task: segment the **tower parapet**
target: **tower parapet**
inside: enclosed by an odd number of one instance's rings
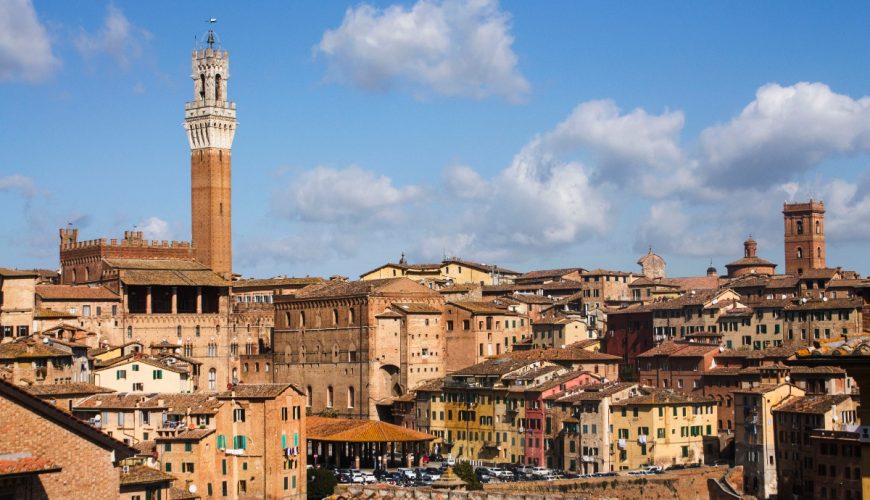
[[[203,50],[194,50],[192,56],[192,78],[194,82],[194,100],[185,104],[185,128],[187,132],[191,150],[207,148],[231,149],[237,124],[235,103],[227,100],[229,73],[229,52],[217,49],[209,48]]]

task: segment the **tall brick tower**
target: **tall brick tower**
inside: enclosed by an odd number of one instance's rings
[[[210,29],[206,44],[194,51],[192,57],[192,77],[194,84],[194,100],[185,104],[185,123],[191,150],[191,171],[192,241],[197,259],[217,273],[229,279],[232,273],[231,208],[231,148],[237,123],[235,103],[227,101],[227,82],[230,78],[228,52],[215,47],[217,35]]]
[[[785,268],[786,274],[799,275],[810,269],[821,269],[826,267],[826,255],[824,229],[824,218],[825,210],[823,201],[815,201],[811,199],[808,203],[785,203],[783,209],[784,225]]]

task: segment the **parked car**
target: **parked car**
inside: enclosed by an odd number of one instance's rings
[[[416,480],[417,478],[417,474],[415,470],[410,468],[400,468],[399,467],[398,472],[404,475],[406,479],[411,480]]]
[[[357,484],[365,484],[366,480],[365,476],[361,473],[356,473],[352,475],[352,483]]]
[[[428,457],[430,462],[442,462],[444,461],[444,457],[440,454],[432,454]]]
[[[425,473],[431,480],[436,481],[440,479],[441,477],[441,470],[438,468],[432,467],[428,467],[425,469]]]
[[[641,470],[646,474],[660,474],[664,472],[664,471],[663,467],[659,466],[651,465],[646,467],[645,467]]]

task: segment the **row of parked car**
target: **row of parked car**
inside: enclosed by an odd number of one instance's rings
[[[424,468],[400,468],[393,472],[382,469],[376,469],[371,472],[366,472],[355,469],[337,469],[333,471],[339,483],[350,484],[362,484],[383,483],[404,486],[421,486],[430,485],[432,481],[440,479],[442,472],[442,468],[430,467]]]
[[[496,480],[502,482],[527,481],[533,481],[582,478],[591,477],[604,477],[615,476],[618,474],[611,472],[603,472],[591,474],[580,474],[567,472],[557,469],[551,469],[543,467],[537,467],[512,464],[490,467],[478,467],[474,470],[479,480],[484,483]]]

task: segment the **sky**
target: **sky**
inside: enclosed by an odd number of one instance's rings
[[[237,103],[238,122],[232,161],[234,271],[248,277],[358,275],[405,254],[410,262],[437,262],[446,255],[522,270],[576,266],[633,271],[649,247],[667,260],[669,276],[702,275],[711,261],[719,269],[742,256],[742,242],[751,234],[759,243],[759,255],[783,266],[782,202],[824,199],[828,264],[870,275],[866,248],[870,241],[870,66],[868,62],[870,2],[853,2],[459,1],[375,2],[65,2],[0,0],[0,267],[58,268],[58,228],[74,225],[83,239],[118,238],[134,226],[151,239],[190,240],[189,147],[183,127],[184,103],[194,98],[189,56],[214,19],[222,47],[230,52],[229,99]]]

